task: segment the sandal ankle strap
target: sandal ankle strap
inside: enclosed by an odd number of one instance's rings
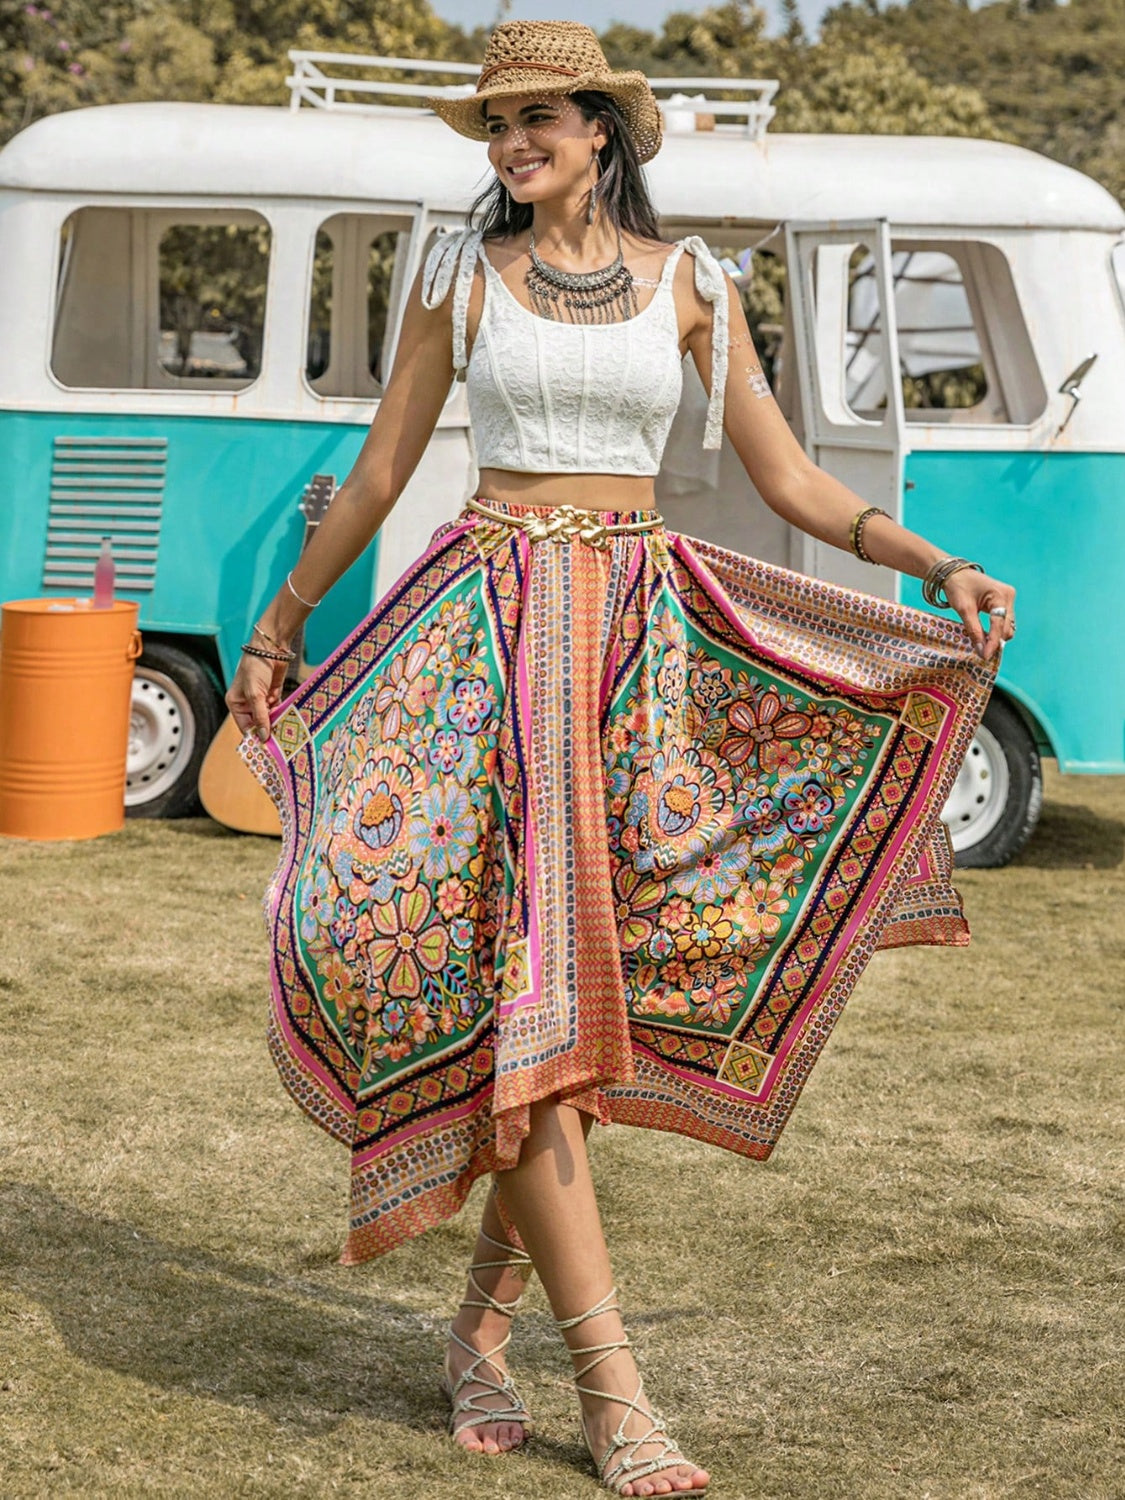
[[[567,1346],[572,1357],[579,1358],[589,1355],[596,1356],[581,1368],[575,1370],[575,1381],[579,1381],[617,1351],[631,1347],[630,1341],[623,1329],[623,1337],[617,1340],[581,1347]],[[572,1318],[556,1320],[556,1327],[565,1332],[598,1315],[609,1312],[621,1312],[616,1299],[616,1286],[590,1309]],[[576,1386],[581,1392],[585,1387]],[[590,1394],[602,1394],[591,1390]]]
[[[617,1289],[614,1285],[609,1292],[589,1309],[571,1318],[555,1320],[557,1327],[564,1332],[601,1313],[615,1311],[620,1312],[620,1307],[616,1301]]]
[[[531,1256],[526,1250],[513,1245],[507,1240],[501,1241],[491,1236],[481,1228],[478,1235],[497,1249],[505,1252],[504,1260],[477,1264],[481,1265],[509,1265],[513,1267],[527,1267],[529,1277],[534,1268]]]
[[[522,1292],[509,1302],[501,1302],[479,1284],[475,1272],[483,1269],[518,1268],[527,1267],[527,1273],[524,1279],[529,1279],[533,1266],[531,1256],[504,1241],[500,1241],[480,1230],[481,1237],[496,1248],[507,1252],[503,1258],[471,1263],[468,1269],[469,1283],[479,1299],[466,1297],[460,1305],[464,1307],[474,1307],[493,1311],[507,1317],[513,1317],[518,1307]]]

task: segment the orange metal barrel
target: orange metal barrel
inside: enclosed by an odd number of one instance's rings
[[[86,599],[37,599],[4,603],[0,633],[0,834],[38,840],[83,839],[114,831],[124,824],[124,798],[133,664],[141,649],[137,628],[137,603],[117,600],[110,608],[95,610]]]

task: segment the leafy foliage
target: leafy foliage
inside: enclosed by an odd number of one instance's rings
[[[468,41],[459,30],[439,20],[425,0],[193,0],[59,0],[43,5],[0,0],[0,142],[42,115],[82,106],[124,101],[165,99],[249,103],[282,103],[285,99],[286,51],[291,47],[413,56],[465,56]]]
[[[830,10],[824,24],[822,45],[856,54],[874,43],[897,45],[913,67],[935,86],[969,86],[984,100],[997,133],[1090,174],[1125,203],[1125,118],[1122,114],[1122,80],[1125,75],[1125,0],[1073,0],[1062,6],[1051,0],[1002,0],[973,11],[964,0],[914,0],[880,9],[875,2],[852,2]]]
[[[861,49],[833,32],[816,44],[809,41],[790,0],[784,34],[766,36],[764,13],[748,0],[730,0],[697,13],[679,12],[668,16],[659,35],[620,25],[609,28],[601,37],[609,58],[618,66],[642,68],[652,76],[699,75],[741,77],[773,77],[781,80],[775,129],[805,132],[984,135],[996,134],[983,99],[974,89],[945,81],[933,82],[914,67],[905,51],[890,38],[868,37]]]
[[[697,12],[674,11],[657,31],[614,23],[601,35],[610,62],[660,75],[767,76],[781,79],[775,128],[800,131],[948,134],[1000,137],[1024,144],[1095,176],[1125,202],[1125,123],[1119,106],[1125,63],[1125,0],[1002,0],[971,10],[968,0],[908,0],[902,4],[845,0],[827,14],[819,41],[809,41],[793,0],[782,0],[782,34],[767,36],[764,12],[751,0],[727,0]],[[283,103],[286,51],[291,46],[463,59],[479,58],[485,36],[442,22],[426,0],[110,0],[56,0],[50,4],[0,0],[0,143],[44,113],[117,100],[193,99],[248,103]]]

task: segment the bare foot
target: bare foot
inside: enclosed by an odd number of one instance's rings
[[[459,1415],[453,1435],[455,1441],[470,1451],[494,1454],[518,1448],[526,1439],[530,1418],[525,1422],[508,1420],[471,1425],[472,1413]],[[493,1409],[510,1409],[517,1403],[513,1395],[492,1389],[487,1382],[502,1386],[507,1373],[505,1354],[502,1350],[480,1366],[478,1373],[484,1377],[484,1382],[470,1380],[457,1392],[457,1401],[471,1400],[476,1414]],[[505,1338],[509,1329],[508,1320],[490,1311],[462,1308],[452,1325],[452,1330],[476,1351],[481,1352],[496,1348]],[[451,1337],[447,1348],[446,1371],[451,1387],[473,1365],[474,1357]]]

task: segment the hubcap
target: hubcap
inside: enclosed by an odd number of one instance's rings
[[[1008,799],[1009,789],[1008,765],[999,740],[983,723],[978,729],[963,763],[956,782],[941,815],[949,829],[954,850],[959,852],[979,844],[999,823]]]
[[[195,738],[195,719],[189,700],[179,686],[167,675],[149,668],[136,670],[133,681],[125,799],[126,806],[136,806],[158,798],[175,783],[192,754]]]

